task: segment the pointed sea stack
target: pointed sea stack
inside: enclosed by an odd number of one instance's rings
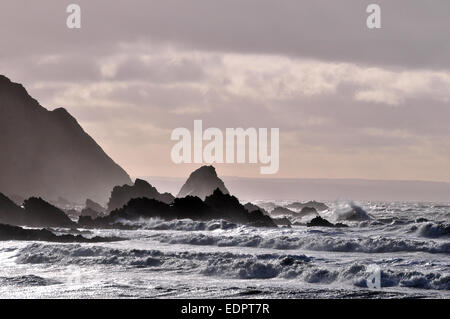
[[[203,200],[208,196],[212,194],[218,188],[224,194],[228,194],[229,192],[225,186],[224,182],[219,178],[214,167],[212,166],[203,166],[191,173],[189,177],[185,183],[182,187],[177,197],[196,196]]]

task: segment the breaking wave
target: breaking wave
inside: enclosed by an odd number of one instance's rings
[[[354,203],[355,202],[350,201],[350,202],[341,203],[336,206],[331,212],[331,216],[337,221],[341,221],[345,220],[350,221],[365,221],[371,219],[368,213],[362,208]]]
[[[16,286],[20,287],[25,286],[44,286],[57,284],[61,283],[59,282],[51,279],[47,279],[39,276],[33,275],[21,275],[23,276],[7,277],[0,277],[0,287],[7,286]]]
[[[136,226],[141,229],[152,230],[166,230],[189,231],[212,231],[218,229],[226,230],[235,228],[240,227],[239,225],[223,220],[200,221],[196,221],[189,219],[173,220],[167,221],[162,219],[156,218],[149,219],[140,219],[136,221],[122,220],[117,221],[124,225],[132,226]]]
[[[373,253],[404,252],[422,252],[450,254],[450,242],[445,243],[439,242],[397,238],[389,238],[382,236],[363,238],[348,238],[333,236],[316,236],[312,233],[308,236],[303,237],[289,236],[283,236],[263,237],[259,235],[248,235],[232,236],[209,234],[200,234],[185,233],[177,235],[169,234],[156,234],[150,237],[162,243],[173,244],[202,245],[212,245],[222,247],[229,247],[233,246],[246,247],[264,248],[285,250],[294,249],[303,249],[315,251],[350,252]]]
[[[450,224],[438,223],[439,224],[433,223],[426,223],[428,224],[421,225],[417,230],[418,234],[423,237],[429,238],[450,237]]]
[[[329,284],[337,282],[349,283],[357,287],[366,287],[366,281],[371,274],[369,267],[360,263],[355,263],[339,267],[329,268],[324,265],[316,264],[315,259],[305,255],[285,254],[239,254],[224,252],[198,253],[194,252],[165,252],[157,250],[116,249],[98,246],[86,247],[79,245],[46,245],[34,243],[20,250],[17,254],[17,263],[48,263],[64,265],[69,264],[101,264],[109,267],[118,266],[145,268],[156,271],[161,270],[201,274],[199,275],[239,279],[267,279],[274,278],[293,279],[316,284]],[[450,290],[450,275],[432,272],[402,271],[387,268],[381,271],[381,287],[392,287],[397,286],[423,289]]]

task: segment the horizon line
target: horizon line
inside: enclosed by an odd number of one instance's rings
[[[271,180],[310,180],[333,181],[360,181],[383,182],[407,182],[430,183],[435,183],[450,184],[450,181],[421,180],[417,180],[411,179],[412,180],[404,179],[379,179],[357,178],[313,178],[291,177],[281,177],[277,178],[267,177],[252,177],[227,175],[223,175],[218,178],[229,178],[248,179]],[[150,176],[152,175],[146,176],[141,175],[139,176],[129,176],[134,180],[137,178],[156,178],[179,179],[186,179],[190,176]]]

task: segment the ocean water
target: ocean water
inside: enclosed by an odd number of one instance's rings
[[[137,230],[81,230],[84,236],[117,236],[125,239],[117,242],[88,244],[15,241],[0,242],[0,297],[5,298],[411,298],[450,298],[450,204],[434,203],[396,203],[364,202],[356,203],[364,210],[356,213],[349,208],[351,203],[327,203],[331,208],[320,215],[333,222],[347,223],[350,228],[324,228],[303,226],[313,216],[306,216],[291,228],[265,229],[238,225],[221,220],[206,222],[188,220],[166,221],[155,219],[133,222],[141,227]],[[366,280],[379,274],[379,286],[369,288]],[[270,207],[269,203],[259,202],[260,205]],[[60,234],[69,230],[57,229]]]

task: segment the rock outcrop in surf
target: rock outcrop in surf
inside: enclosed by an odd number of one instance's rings
[[[111,212],[117,209],[121,208],[131,200],[131,199],[144,197],[150,199],[154,199],[162,202],[168,204],[172,203],[174,199],[173,195],[169,193],[159,193],[158,190],[146,181],[141,179],[136,179],[134,185],[128,185],[118,186],[114,187],[107,205],[107,211]]]
[[[310,201],[303,203],[299,202],[295,202],[290,204],[286,206],[287,208],[292,209],[300,210],[306,207],[313,208],[317,210],[318,211],[324,211],[330,208],[325,204],[320,202],[314,201]]]
[[[205,197],[205,204],[219,212],[220,212],[221,218],[226,219],[232,222],[238,223],[245,224],[257,227],[276,227],[276,225],[270,217],[259,211],[248,212],[243,205],[240,204],[238,199],[234,196],[227,194],[223,193],[218,187],[212,195]]]
[[[295,215],[295,211],[293,211],[287,208],[280,206],[275,207],[270,213],[273,216],[291,216]]]
[[[121,221],[126,220],[133,220],[155,218],[159,218],[168,220],[177,219],[190,219],[203,221],[217,219],[221,219],[236,223],[244,224],[257,227],[277,227],[271,218],[260,211],[248,212],[243,205],[240,204],[237,198],[228,194],[223,194],[220,189],[216,189],[213,194],[207,197],[204,201],[197,197],[193,196],[189,196],[175,199],[171,205],[158,200],[143,197],[131,199],[124,207],[114,210],[107,216],[94,219],[86,216],[81,216],[79,220],[79,225],[83,227],[98,227],[102,228],[121,227]]]
[[[24,225],[39,227],[73,227],[76,225],[63,211],[47,202],[41,198],[32,197],[24,201],[24,207],[25,211],[24,218]]]
[[[264,209],[250,202],[249,202],[244,205],[244,206],[247,210],[247,211],[251,212],[258,211],[258,210],[262,212],[267,215],[269,215],[269,213]]]
[[[347,227],[349,226],[341,223],[338,223],[334,224],[319,216],[318,216],[314,218],[308,223],[307,222],[307,227],[336,227],[338,228]]]
[[[0,223],[5,224],[21,226],[38,227],[73,227],[76,225],[63,211],[40,198],[33,197],[24,201],[24,208],[17,206],[14,202],[4,195],[0,193]]]
[[[49,230],[45,229],[25,229],[21,227],[17,226],[8,225],[0,224],[0,241],[18,240],[25,241],[37,241],[60,242],[64,243],[75,242],[87,243],[94,242],[107,242],[121,240],[118,238],[106,238],[97,236],[92,238],[87,238],[80,235],[73,235],[69,234],[57,235]]]
[[[218,176],[214,167],[212,166],[203,166],[191,173],[189,177],[183,186],[177,196],[178,197],[194,196],[198,197],[203,200],[208,196],[212,194],[217,188],[224,194],[228,194],[229,192],[224,183]]]
[[[83,129],[78,123],[65,109],[61,108],[50,111],[41,106],[37,101],[30,96],[22,85],[12,82],[4,76],[0,75],[0,152],[6,156],[0,156],[0,192],[7,194],[16,194],[22,197],[38,196],[51,200],[55,200],[59,197],[63,197],[73,202],[80,202],[89,197],[101,202],[106,202],[110,190],[116,185],[132,183],[126,172],[109,157],[102,149]]]

